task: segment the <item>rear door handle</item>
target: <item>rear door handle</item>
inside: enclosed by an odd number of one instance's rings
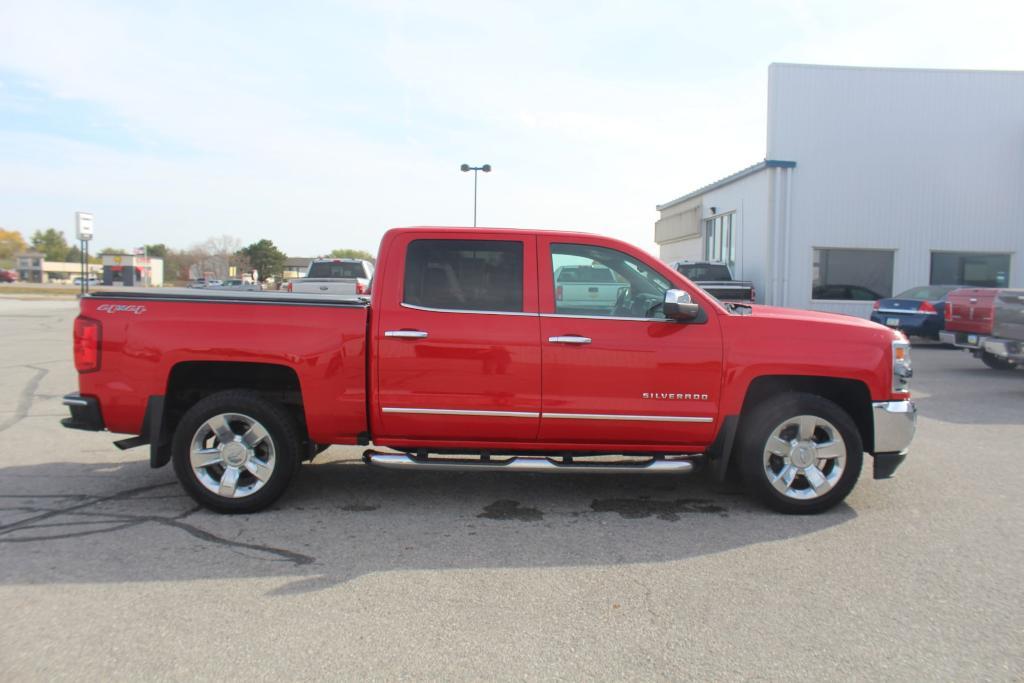
[[[567,335],[565,336],[555,336],[549,337],[548,341],[551,343],[572,344],[580,345],[585,344],[591,344],[592,338],[575,335]]]
[[[385,332],[385,337],[396,338],[419,339],[428,338],[428,333],[424,331],[414,330],[390,330]]]

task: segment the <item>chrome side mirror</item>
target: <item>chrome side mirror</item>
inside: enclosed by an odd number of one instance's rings
[[[690,294],[684,290],[670,289],[665,292],[664,298],[663,311],[666,317],[672,319],[679,321],[688,321],[693,320],[699,315],[700,309],[699,304],[693,302]]]

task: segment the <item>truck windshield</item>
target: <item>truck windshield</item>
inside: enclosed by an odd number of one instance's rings
[[[362,263],[348,262],[314,262],[309,269],[307,277],[312,278],[366,278],[366,273]]]
[[[727,266],[723,264],[678,264],[677,269],[681,274],[693,281],[728,281],[732,280],[731,274]]]

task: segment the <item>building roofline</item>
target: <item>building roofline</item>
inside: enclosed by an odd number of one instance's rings
[[[661,211],[737,181],[741,179],[769,168],[793,168],[797,165],[795,161],[771,160],[766,159],[730,175],[720,179],[664,204],[656,205],[656,210]]]
[[[910,72],[961,73],[1015,74],[1024,76],[1024,71],[1018,70],[937,68],[933,67],[901,67],[815,64],[790,62],[771,62],[768,67],[791,67],[817,69],[833,69],[867,71]]]

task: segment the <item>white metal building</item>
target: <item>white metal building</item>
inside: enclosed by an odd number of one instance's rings
[[[731,262],[737,278],[754,280],[760,302],[867,316],[873,300],[921,284],[968,284],[980,286],[1023,286],[1024,278],[1024,72],[998,72],[864,68],[775,64],[769,67],[767,160],[657,207],[660,215],[654,231],[663,261],[707,258]]]

